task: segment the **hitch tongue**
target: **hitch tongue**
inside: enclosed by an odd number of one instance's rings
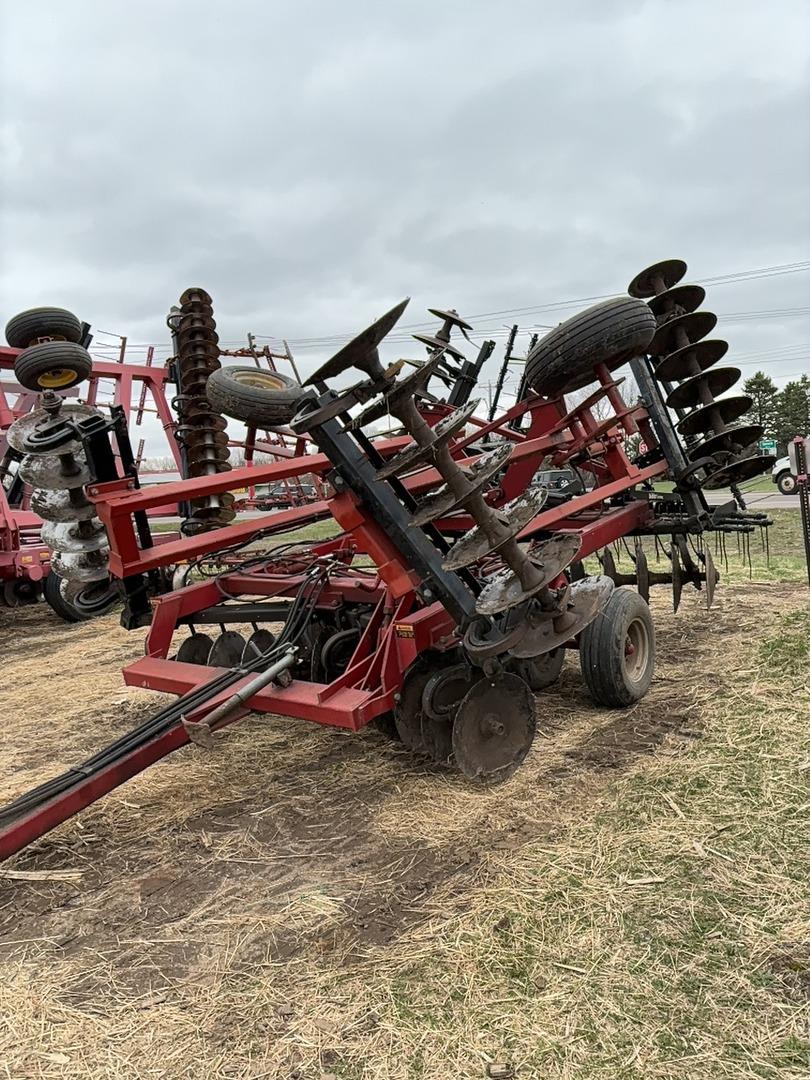
[[[212,749],[214,745],[213,729],[255,694],[284,673],[294,664],[298,651],[296,647],[290,646],[282,657],[268,668],[257,675],[199,721],[192,721],[183,716],[182,724],[191,742],[205,749]]]

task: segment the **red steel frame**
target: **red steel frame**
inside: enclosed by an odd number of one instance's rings
[[[160,501],[185,499],[192,486],[195,496],[221,493],[252,480],[261,483],[309,473],[321,476],[333,466],[323,454],[313,454],[164,486],[160,491],[134,489],[127,479],[87,488],[110,537],[112,574],[122,577],[181,561],[190,561],[221,549],[330,516],[345,530],[341,536],[304,550],[298,569],[271,557],[262,565],[227,573],[156,598],[144,656],[123,671],[126,684],[182,695],[217,676],[220,670],[169,659],[174,633],[182,621],[221,602],[227,596],[291,597],[298,591],[306,568],[331,556],[333,571],[317,605],[324,612],[354,600],[374,605],[372,615],[343,674],[328,685],[295,678],[287,687],[270,684],[228,717],[228,724],[255,710],[355,730],[392,709],[406,670],[416,657],[428,649],[443,651],[458,643],[455,621],[439,602],[423,608],[415,595],[420,581],[378,523],[370,518],[356,496],[347,490],[321,502],[268,515],[269,520],[243,522],[148,549],[139,549],[131,514],[151,508]],[[601,390],[569,412],[562,401],[530,396],[490,423],[475,420],[476,432],[456,442],[452,451],[461,463],[475,459],[470,445],[492,431],[516,444],[493,505],[501,505],[524,491],[546,457],[558,466],[580,454],[578,464],[596,475],[596,488],[555,507],[541,511],[520,535],[526,541],[548,530],[576,532],[580,539],[579,559],[652,522],[652,508],[643,497],[609,508],[604,501],[667,473],[666,461],[639,468],[629,461],[624,449],[624,436],[640,431],[649,448],[657,444],[643,406],[626,407],[608,371],[597,369]],[[0,832],[0,860],[190,740],[184,725],[180,723]],[[404,480],[413,495],[432,488],[442,479],[434,469],[426,469]],[[241,682],[187,714],[185,722],[197,722],[239,688]],[[386,458],[410,443],[408,436],[375,442],[376,449]],[[377,570],[360,575],[346,565],[356,553],[368,554]],[[601,423],[591,413],[596,399],[607,396],[615,414]],[[446,532],[466,530],[472,523],[462,515],[440,524]],[[530,420],[526,433],[510,429],[507,422],[528,412]],[[426,409],[433,423],[449,410],[441,405]],[[552,586],[564,584],[563,575]]]

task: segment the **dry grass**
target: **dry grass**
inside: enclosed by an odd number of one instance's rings
[[[373,731],[358,737],[278,718],[254,718],[231,728],[214,751],[184,750],[134,780],[6,865],[16,873],[61,874],[64,880],[0,879],[3,978],[0,987],[0,1078],[172,1078],[398,1080],[484,1078],[488,1062],[510,1061],[519,1078],[794,1078],[810,1076],[810,871],[807,836],[810,607],[796,586],[722,588],[710,622],[691,589],[676,617],[661,594],[655,604],[660,661],[652,691],[635,709],[617,713],[591,706],[570,657],[560,684],[540,697],[540,730],[530,757],[508,786],[482,793],[449,772],[431,771]],[[140,652],[139,640],[105,619],[103,627],[62,627],[42,611],[17,613],[0,714],[5,717],[0,769],[7,797],[117,735],[154,707],[155,696],[120,689],[119,667]]]

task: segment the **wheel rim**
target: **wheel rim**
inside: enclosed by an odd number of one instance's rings
[[[641,619],[634,619],[627,627],[624,650],[624,664],[627,677],[631,682],[640,682],[644,676],[647,668],[650,651],[650,641],[647,627]]]
[[[271,372],[256,369],[256,371],[240,371],[231,373],[233,380],[239,384],[245,386],[255,387],[267,390],[276,391],[285,389],[285,384],[278,376]]]
[[[58,389],[66,387],[72,384],[77,378],[77,373],[74,369],[64,368],[54,368],[40,375],[37,379],[38,385],[46,389]]]

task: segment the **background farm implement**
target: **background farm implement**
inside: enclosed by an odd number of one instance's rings
[[[702,489],[737,483],[769,468],[771,459],[751,451],[758,430],[737,424],[748,399],[722,396],[740,372],[715,366],[726,343],[704,340],[717,319],[698,310],[703,289],[678,284],[686,265],[670,260],[638,274],[626,295],[600,303],[562,324],[529,349],[522,397],[510,408],[485,420],[470,393],[488,352],[468,362],[450,338],[471,329],[455,311],[436,310],[438,332],[418,337],[428,357],[385,364],[379,350],[408,304],[397,304],[320,367],[303,387],[248,367],[220,369],[211,301],[201,289],[187,290],[174,317],[184,452],[194,476],[154,490],[139,488],[122,413],[80,415],[52,391],[9,433],[28,477],[48,476],[51,493],[73,476],[95,535],[104,538],[104,567],[125,595],[124,625],[147,627],[145,655],[123,672],[127,684],[175,694],[176,700],[92,758],[0,809],[0,856],[6,857],[147,766],[189,741],[210,747],[218,730],[253,710],[358,731],[373,720],[437,766],[456,768],[473,781],[505,781],[527,756],[535,732],[535,694],[555,680],[568,650],[578,650],[583,678],[596,703],[624,707],[643,697],[654,674],[655,634],[647,601],[651,584],[671,584],[676,606],[687,583],[703,591],[710,605],[718,577],[705,535],[751,531],[769,522],[733,501],[710,509]],[[223,415],[309,443],[313,452],[229,470]],[[324,497],[247,521],[234,520],[233,489],[295,480],[314,476]],[[154,545],[147,515],[160,501],[190,504],[185,535]],[[320,519],[332,519],[339,535],[258,552],[256,544]],[[533,481],[542,466],[575,469],[591,479],[575,496],[549,490]],[[646,535],[666,540],[671,571],[651,574],[640,541]],[[632,541],[633,573],[619,573],[608,549]],[[100,561],[95,549],[81,548],[72,564],[77,576]],[[366,430],[388,416],[403,434],[378,438]],[[615,371],[629,363],[639,395],[625,394]],[[177,564],[184,565],[184,587],[172,589]],[[444,400],[431,391],[437,380],[449,390]],[[673,480],[672,491],[655,491],[654,483]],[[346,389],[331,385],[347,375],[354,379]],[[587,559],[601,553],[601,573]],[[641,439],[643,455],[628,450]]]

